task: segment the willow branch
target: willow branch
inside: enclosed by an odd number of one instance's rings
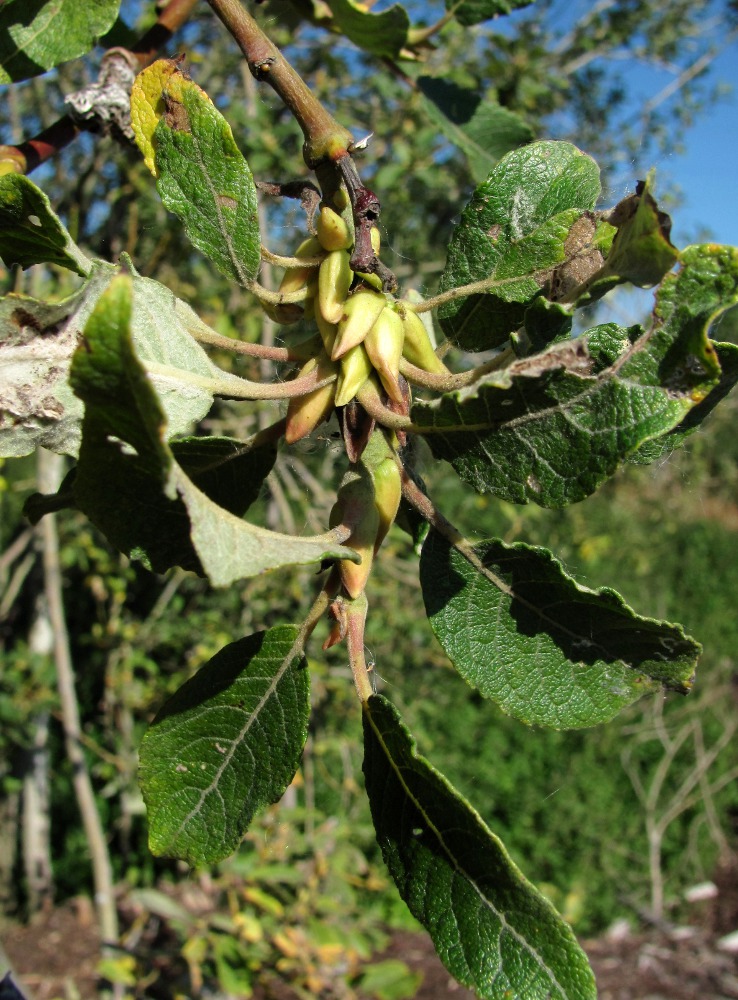
[[[237,0],[206,0],[239,46],[254,77],[269,84],[294,116],[301,128],[305,137],[304,156],[307,165],[312,169],[325,159],[334,160],[347,153],[353,142],[352,134],[337,122],[317,99],[299,75],[261,29],[255,20]]]

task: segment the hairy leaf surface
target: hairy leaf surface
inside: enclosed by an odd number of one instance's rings
[[[466,155],[475,178],[482,178],[486,176],[498,160],[510,150],[529,142],[533,139],[532,129],[517,115],[493,101],[483,99],[475,92],[447,80],[429,77],[419,77],[416,83],[426,99],[426,108],[430,117],[450,140]]]
[[[84,276],[90,272],[91,262],[76,245],[68,232],[52,209],[48,197],[30,180],[21,174],[8,174],[0,178],[0,255],[8,266],[17,264],[24,269],[36,263],[54,263]]]
[[[29,454],[39,445],[62,454],[77,455],[81,432],[82,406],[68,385],[69,366],[85,322],[110,279],[109,272],[95,269],[82,289],[58,303],[48,303],[20,295],[9,294],[0,300],[0,457],[18,457]]]
[[[255,186],[248,164],[235,143],[230,127],[205,92],[178,70],[171,72],[172,61],[158,61],[138,75],[134,96],[132,123],[138,144],[150,167],[152,150],[157,187],[165,206],[179,217],[191,242],[214,263],[223,274],[247,287],[255,277],[260,264],[260,239]],[[153,118],[157,119],[155,127],[151,128]]]
[[[70,297],[53,304],[10,294],[0,301],[0,429],[0,456],[27,455],[38,445],[69,455],[78,454],[83,408],[68,386],[69,366],[94,307],[119,270],[113,266],[96,260],[84,285]],[[131,328],[137,356],[145,363],[166,415],[168,436],[185,433],[211,409],[215,382],[225,389],[231,380],[235,388],[240,381],[218,369],[188,331],[199,322],[192,311],[161,283],[133,274]]]
[[[115,279],[97,304],[84,332],[84,343],[75,354],[71,374],[72,387],[85,404],[81,446],[74,491],[77,504],[120,550],[143,560],[157,572],[176,565],[206,573],[217,586],[282,566],[333,558],[358,559],[354,552],[335,543],[333,535],[295,538],[249,524],[212,500],[185,474],[166,442],[166,418],[148,375],[134,353],[130,335],[132,279],[124,274]],[[238,473],[254,480],[267,465],[258,452],[243,454]]]
[[[0,85],[27,79],[40,74],[62,63],[83,55],[91,50],[99,38],[113,26],[120,6],[120,0],[6,0],[0,6]]]
[[[582,214],[593,209],[600,191],[599,168],[591,158],[567,142],[536,142],[508,153],[475,192],[451,238],[446,266],[440,282],[441,292],[483,280],[494,280],[494,286],[484,293],[471,295],[445,303],[438,314],[444,333],[455,344],[469,351],[483,351],[501,344],[511,332],[522,324],[526,306],[539,294],[557,266],[566,259],[566,244],[570,231]]]
[[[150,847],[154,854],[178,857],[192,864],[214,864],[231,854],[238,846],[256,811],[280,799],[296,772],[305,743],[310,704],[308,665],[297,643],[299,632],[296,626],[279,626],[227,645],[178,690],[161,709],[147,731],[140,750],[140,778],[148,813]]]
[[[528,1000],[586,1000],[597,996],[592,972],[568,925],[525,878],[509,857],[502,843],[448,781],[417,753],[416,744],[394,707],[381,696],[372,696],[364,706],[365,778],[372,815],[383,857],[402,896],[414,916],[427,928],[442,961],[457,980],[488,1000],[518,997]]]
[[[548,550],[519,543],[509,546],[496,539],[473,546],[474,565],[437,533],[432,531],[424,544],[421,561],[421,581],[426,610],[435,635],[461,676],[506,712],[529,724],[568,729],[597,725],[614,717],[625,706],[660,687],[688,693],[701,647],[677,625],[638,616],[612,589],[593,591],[576,583]]]

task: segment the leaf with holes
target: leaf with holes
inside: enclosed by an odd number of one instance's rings
[[[245,286],[250,285],[258,271],[260,263],[260,238],[255,186],[250,169],[234,140],[230,127],[205,92],[185,76],[171,60],[167,60],[164,73],[160,60],[141,72],[135,84],[132,124],[137,143],[150,167],[152,149],[157,188],[166,207],[179,217],[191,242],[214,263],[223,274]],[[151,128],[153,118],[158,118],[155,128]]]
[[[505,1000],[516,996],[528,1000],[590,1000],[597,995],[592,971],[569,926],[514,865],[502,844],[460,794],[421,756],[395,708],[381,696],[372,696],[364,706],[365,780],[378,841],[390,872],[412,914],[426,927],[445,966],[458,981],[474,990],[483,1000]]]
[[[148,812],[150,847],[154,854],[180,858],[192,864],[214,864],[231,854],[238,846],[256,811],[280,799],[294,776],[305,744],[310,705],[307,663],[298,642],[299,630],[294,626],[279,626],[227,645],[178,690],[156,716],[145,735],[140,750],[140,780]]]
[[[0,178],[0,256],[8,266],[16,264],[24,269],[36,263],[54,263],[84,276],[88,274],[92,263],[75,244],[68,232],[52,209],[48,197],[30,180],[21,174],[8,174]]]
[[[83,407],[68,385],[70,362],[97,302],[118,272],[118,268],[101,261],[92,261],[86,281],[76,293],[55,304],[11,294],[0,300],[0,456],[28,455],[38,444],[63,454],[76,455],[79,448]],[[240,380],[218,369],[188,331],[202,324],[189,307],[158,282],[132,274],[131,330],[137,357],[144,362],[166,416],[168,437],[185,433],[212,408],[215,387],[240,386]]]
[[[82,289],[58,303],[48,303],[11,293],[0,300],[0,453],[1,457],[18,457],[30,454],[38,445],[61,454],[77,455],[81,430],[82,406],[68,385],[69,367],[72,355],[77,348],[81,328],[75,321],[76,317],[91,312],[90,298],[95,301],[109,281],[109,275],[96,271]]]
[[[659,209],[650,191],[653,180],[653,171],[645,182],[639,182],[635,193],[625,198],[606,216],[607,224],[616,230],[602,267],[582,280],[570,294],[570,300],[581,305],[598,299],[617,285],[628,282],[639,287],[649,287],[657,285],[678,260],[678,252],[670,241],[671,219]]]
[[[458,672],[474,687],[508,713],[527,723],[561,729],[581,728],[606,722],[643,695],[663,688],[686,694],[690,688],[701,647],[677,625],[638,616],[612,589],[594,591],[577,584],[548,550],[519,543],[509,546],[496,539],[471,547],[471,562],[434,531],[424,542],[420,569],[424,603],[433,631]]]
[[[483,292],[460,297],[442,305],[437,313],[446,337],[464,350],[481,351],[497,346],[522,324],[526,308],[539,293],[565,259],[569,233],[581,216],[593,209],[600,192],[599,169],[591,158],[567,142],[536,142],[506,154],[476,190],[452,236],[439,290],[446,291],[480,281],[493,283]]]

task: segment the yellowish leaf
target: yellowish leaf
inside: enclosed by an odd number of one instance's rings
[[[171,92],[177,78],[183,79],[181,71],[176,60],[168,59],[159,59],[140,72],[134,82],[131,94],[131,121],[136,141],[143,155],[146,165],[155,177],[157,176],[153,136],[157,124],[166,111],[164,91]]]

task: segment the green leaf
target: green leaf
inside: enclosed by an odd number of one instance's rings
[[[33,182],[23,175],[11,173],[0,178],[0,255],[8,266],[18,264],[23,270],[36,263],[55,263],[85,277],[90,271],[91,262],[74,243],[68,232],[54,212],[47,197]]]
[[[0,455],[16,457],[30,453],[38,445],[73,456],[78,453],[83,408],[68,386],[69,366],[95,304],[118,272],[118,268],[97,260],[91,263],[89,276],[80,290],[61,302],[52,304],[11,294],[0,300],[0,373]],[[168,436],[185,433],[212,408],[214,379],[225,388],[231,377],[216,367],[188,331],[203,324],[186,304],[176,299],[171,291],[157,282],[134,274],[131,325],[137,356],[144,361],[166,415]]]
[[[277,456],[277,447],[274,441],[250,445],[228,437],[192,437],[172,442],[170,447],[174,457],[189,479],[213,502],[235,516],[242,517],[260,494],[264,481],[271,471]]]
[[[121,0],[6,0],[0,6],[0,84],[23,80],[40,74],[62,63],[83,55],[93,48],[99,38],[111,28],[117,16]]]
[[[588,1000],[597,996],[592,972],[568,925],[525,878],[508,856],[503,844],[445,778],[418,754],[415,743],[393,706],[381,696],[372,696],[364,706],[365,780],[378,840],[388,868],[412,914],[426,927],[446,968],[459,981],[487,1000],[507,1000],[513,996],[533,1000]]]
[[[698,353],[704,332],[722,334],[723,320],[729,324],[738,303],[738,249],[714,244],[689,246],[680,253],[680,269],[665,278],[657,294],[655,321],[671,327],[681,326],[692,339]],[[707,393],[694,390],[694,406],[680,423],[665,435],[642,446],[629,460],[641,464],[655,461],[668,455],[696,430],[738,381],[738,349],[732,344],[711,342],[721,369],[719,382]],[[685,367],[692,364],[692,356],[686,356]]]
[[[521,344],[520,354],[537,353],[545,349],[549,344],[570,338],[573,321],[572,309],[550,301],[542,295],[534,299],[525,311],[523,324],[524,336],[522,340],[518,334],[513,334],[511,338],[513,345]]]
[[[482,99],[479,94],[446,80],[422,76],[416,82],[426,100],[425,105],[429,116],[448,138],[464,152],[475,177],[485,177],[500,158],[512,149],[532,141],[534,132],[520,117],[493,101]]]
[[[594,160],[567,142],[536,142],[508,153],[475,192],[453,234],[439,290],[444,291],[483,280],[495,282],[488,291],[444,303],[438,314],[445,335],[455,344],[469,351],[485,351],[502,343],[510,333],[522,324],[526,308],[551,278],[554,268],[565,260],[568,234],[582,214],[593,209],[600,191],[599,170]]]
[[[678,626],[636,615],[612,589],[591,590],[577,584],[548,550],[519,543],[509,546],[496,539],[472,547],[473,564],[433,530],[423,546],[420,574],[426,610],[435,635],[462,677],[509,714],[528,724],[567,729],[593,726],[612,719],[621,709],[647,693],[663,688],[688,693],[701,647]]]
[[[509,14],[513,11],[530,5],[536,0],[446,0],[446,10],[453,12],[454,16],[462,25],[471,26],[496,17]]]
[[[296,626],[279,626],[227,645],[178,690],[156,716],[144,737],[140,751],[140,779],[148,813],[150,847],[154,854],[178,857],[192,864],[213,864],[235,851],[257,810],[280,799],[289,784],[299,764],[305,742],[309,712],[309,677]]]
[[[683,445],[688,437],[700,428],[705,419],[738,383],[738,346],[728,343],[715,343],[714,345],[721,368],[721,375],[717,386],[699,403],[690,410],[685,419],[667,434],[647,442],[633,454],[628,457],[629,463],[645,465],[665,459],[674,451]]]
[[[577,289],[571,292],[571,301],[575,298],[581,304],[596,300],[617,285],[626,282],[641,287],[655,286],[675,264],[679,256],[677,250],[670,241],[671,219],[659,209],[649,190],[653,177],[653,171],[645,182],[639,182],[635,193],[622,200],[606,217],[607,224],[616,228],[610,249],[601,269],[581,281]]]
[[[166,61],[159,60],[138,76],[134,91],[134,107],[138,112],[131,118],[136,140],[145,156],[153,149],[158,191],[166,207],[179,217],[192,244],[210,259],[223,274],[246,287],[253,281],[260,267],[260,238],[255,184],[247,163],[234,141],[230,127],[205,92]],[[162,73],[162,62],[170,70]],[[159,121],[152,130],[155,117]]]
[[[643,335],[639,327],[628,330],[609,324],[593,329],[585,338],[591,361],[590,373],[542,364],[548,356],[554,362],[568,344],[556,344],[541,355],[526,360],[530,364],[540,357],[542,369],[513,375],[510,389],[505,388],[502,370],[464,389],[449,393],[432,402],[416,402],[410,413],[415,424],[423,429],[434,456],[449,460],[460,477],[482,493],[488,492],[514,503],[534,502],[545,507],[563,507],[588,497],[643,443],[672,430],[717,383],[720,373],[715,352],[703,328],[690,325],[681,313],[675,313]],[[507,371],[521,371],[521,361]],[[573,341],[583,349],[585,340]]]
[[[357,46],[378,57],[396,58],[406,43],[410,24],[408,15],[404,8],[397,4],[380,13],[373,13],[362,8],[350,0],[326,0],[333,14],[333,20],[343,34]]]
[[[353,551],[336,544],[333,536],[291,537],[248,524],[211,499],[185,474],[166,442],[166,417],[145,369],[135,355],[130,334],[131,312],[135,286],[132,277],[122,274],[111,282],[85,327],[83,343],[74,356],[71,373],[71,386],[85,404],[82,439],[74,488],[76,503],[121,551],[138,558],[159,573],[175,565],[207,574],[216,586],[282,566],[334,558],[359,559]],[[238,499],[232,495],[230,474],[211,468],[205,482],[229,508],[238,510]],[[267,468],[269,452],[257,451],[238,458],[237,474],[250,478]],[[190,444],[184,448],[190,468],[197,470],[199,460]],[[242,488],[248,493],[256,486],[252,481]]]

